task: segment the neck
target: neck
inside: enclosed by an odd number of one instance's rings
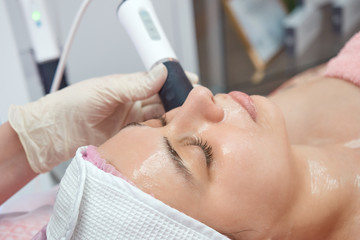
[[[360,88],[343,80],[327,78],[316,78],[313,82],[296,86],[278,93],[270,98],[283,112],[285,119],[290,142],[293,144],[310,145],[314,145],[318,146],[326,144],[335,144],[341,142],[346,142],[359,139],[360,127],[359,123],[360,119]]]
[[[358,236],[359,232],[358,227],[360,214],[357,209],[359,209],[360,187],[360,166],[356,159],[359,159],[359,150],[347,149],[342,146],[335,146],[323,148],[318,148],[299,146],[294,146],[294,158],[298,165],[300,174],[303,178],[299,187],[297,197],[291,209],[284,220],[280,230],[282,233],[271,239],[325,239],[329,240],[334,239],[349,239],[348,236]]]

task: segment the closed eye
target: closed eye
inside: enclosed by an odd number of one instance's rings
[[[211,165],[213,161],[213,153],[212,146],[209,145],[207,141],[205,141],[202,139],[198,137],[193,137],[195,138],[190,139],[189,143],[186,144],[188,145],[192,145],[197,146],[201,148],[205,156],[206,162],[207,167],[209,168]]]
[[[211,165],[213,161],[213,151],[212,146],[209,145],[208,142],[198,137],[194,137],[193,139],[192,137],[186,145],[190,145],[197,146],[201,148],[205,156],[206,162],[207,167],[209,168]],[[167,123],[166,116],[161,116],[157,119],[160,120],[163,127],[167,125]]]
[[[164,141],[166,146],[167,146],[167,150],[169,154],[169,155],[175,164],[176,167],[183,173],[186,178],[190,178],[191,180],[191,171],[186,167],[185,163],[173,147],[167,137],[164,137]],[[164,128],[167,124],[166,117],[164,116],[162,116],[157,118],[161,123],[161,124]]]

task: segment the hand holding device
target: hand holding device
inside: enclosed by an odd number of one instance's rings
[[[50,170],[57,165],[71,158],[78,147],[86,145],[98,145],[114,135],[127,123],[137,121],[143,121],[157,116],[160,106],[162,111],[162,107],[156,93],[160,90],[167,76],[166,68],[161,64],[148,73],[139,73],[123,75],[115,75],[83,81],[46,96],[34,102],[21,106],[11,106],[9,112],[9,122],[18,135],[26,153],[27,158],[33,171],[37,173],[42,173]]]

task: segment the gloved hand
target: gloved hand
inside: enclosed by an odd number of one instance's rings
[[[18,135],[26,153],[27,158],[34,172],[39,173],[48,171],[62,162],[69,159],[74,155],[77,148],[84,145],[99,145],[118,132],[127,122],[142,121],[159,116],[165,112],[157,94],[166,80],[167,72],[165,66],[161,64],[148,73],[141,73],[117,75],[91,79],[78,83],[23,106],[11,106],[9,112],[9,122]],[[193,83],[197,83],[197,77],[191,74],[187,74]]]

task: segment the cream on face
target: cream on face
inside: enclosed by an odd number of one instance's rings
[[[355,178],[354,182],[354,186],[358,188],[359,190],[360,188],[360,175],[357,175]]]
[[[167,125],[163,127],[160,120],[151,120],[142,124],[146,126],[132,126],[121,131],[114,139],[107,142],[101,147],[108,156],[102,156],[106,159],[112,158],[111,163],[117,167],[119,171],[132,180],[139,187],[164,202],[220,231],[228,232],[238,230],[239,224],[245,228],[250,228],[255,225],[261,227],[273,222],[279,212],[283,212],[292,197],[293,187],[293,167],[289,157],[289,146],[284,121],[280,112],[275,106],[263,97],[256,96],[250,97],[254,105],[249,105],[253,110],[246,109],[229,95],[221,94],[213,97],[209,90],[199,87],[192,91],[183,106],[166,114]],[[164,142],[164,137],[168,140],[172,147],[183,161],[184,166],[190,171],[190,176],[186,177],[168,152],[169,148]],[[186,139],[199,138],[212,148],[213,160],[211,164],[207,164],[207,156],[203,146],[197,145]],[[115,152],[110,148],[116,148]],[[256,114],[254,119],[255,108]]]
[[[159,120],[149,120],[146,125],[132,124],[121,131],[98,148],[100,155],[105,159],[143,191],[166,203],[171,206],[180,210],[187,205],[184,200],[191,200],[185,196],[194,196],[191,192],[193,189],[191,184],[186,178],[183,171],[172,157],[166,144],[164,137],[157,129],[161,124]],[[174,192],[171,194],[167,193]]]
[[[143,189],[148,191],[157,187],[159,187],[152,181],[150,181],[151,179],[155,179],[158,174],[159,174],[160,170],[167,167],[168,163],[168,157],[164,150],[159,150],[159,151],[151,155],[146,159],[143,162],[139,168],[134,170],[132,177],[133,178],[135,182],[139,182],[142,179],[148,179],[150,180],[149,181],[145,181],[143,180],[143,184],[142,185]]]
[[[345,147],[353,149],[360,149],[360,137],[359,139],[355,139],[348,142],[344,144]],[[356,175],[355,179],[354,180],[354,186],[358,189],[360,190],[360,175]]]
[[[311,180],[311,190],[312,194],[318,195],[328,191],[332,191],[338,189],[340,186],[340,180],[330,174],[330,173],[326,166],[317,161],[310,160],[308,161]]]
[[[349,148],[356,149],[360,148],[360,139],[355,139],[353,140],[348,142],[344,144],[344,146]]]

